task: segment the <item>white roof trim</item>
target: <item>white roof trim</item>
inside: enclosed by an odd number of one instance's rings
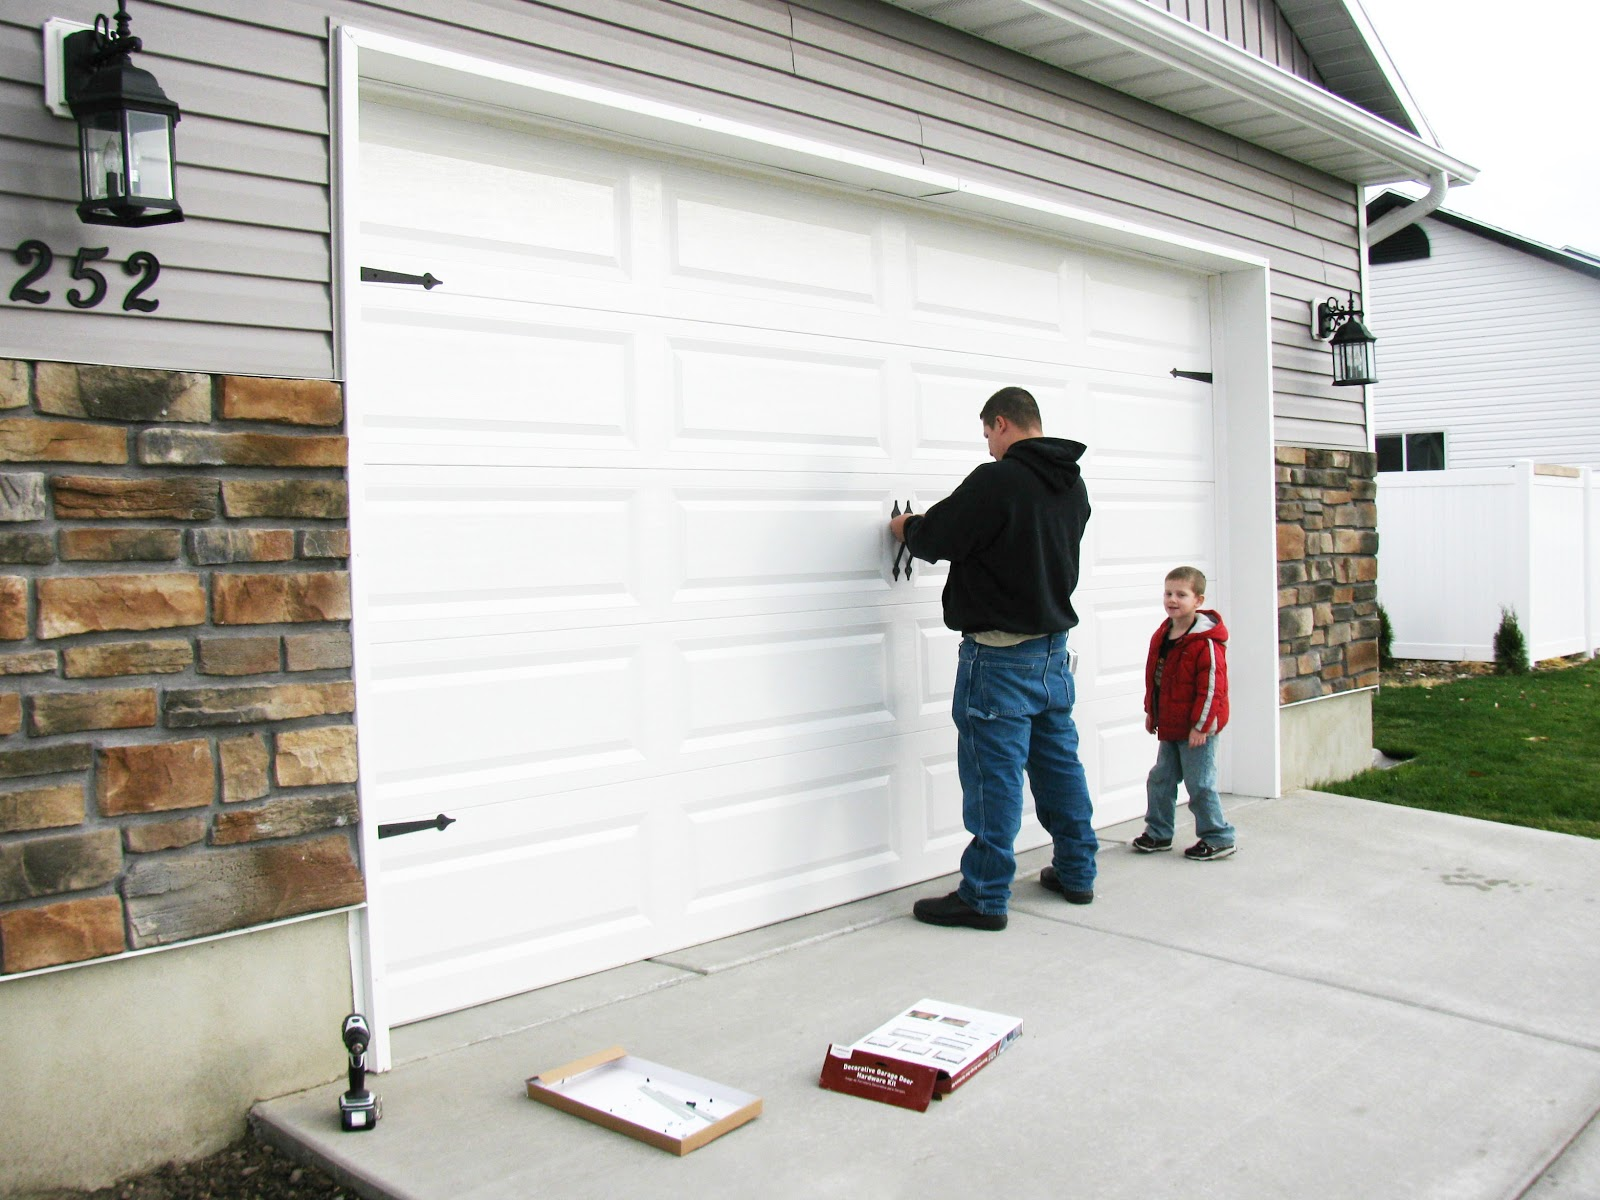
[[[1478,169],[1359,107],[1142,0],[888,0],[894,4],[1174,112],[1350,182],[1368,185],[1414,180],[1445,172],[1453,182],[1471,182]]]

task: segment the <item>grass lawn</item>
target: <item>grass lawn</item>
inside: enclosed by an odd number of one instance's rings
[[[1339,784],[1320,785],[1319,790],[1600,839],[1600,658],[1566,668],[1541,670],[1526,676],[1479,676],[1434,686],[1384,686],[1373,701],[1374,744],[1390,757],[1408,760],[1389,770],[1371,770]]]

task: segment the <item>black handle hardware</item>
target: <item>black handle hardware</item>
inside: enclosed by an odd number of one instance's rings
[[[430,273],[421,275],[409,274],[382,269],[367,267],[361,267],[360,272],[361,282],[371,282],[390,283],[422,286],[426,291],[442,284],[442,280],[435,277]]]
[[[1174,368],[1170,371],[1171,377],[1189,379],[1209,384],[1214,382],[1213,372],[1190,371]]]
[[[909,580],[912,575],[912,556],[908,545],[902,540],[896,549],[893,564],[893,577],[896,581],[900,578],[902,558],[904,561],[904,575]],[[902,515],[902,511],[897,500],[891,512],[892,517]],[[903,511],[904,515],[912,515],[911,501],[907,500]]]
[[[378,835],[380,839],[434,829],[442,831],[456,821],[441,812],[433,819],[380,824],[378,828]]]

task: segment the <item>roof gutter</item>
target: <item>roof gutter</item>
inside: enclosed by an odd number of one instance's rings
[[[1449,177],[1442,171],[1431,178],[1429,192],[1423,197],[1407,205],[1390,210],[1368,226],[1368,246],[1375,246],[1407,227],[1412,225],[1437,209],[1446,197],[1450,183]]]

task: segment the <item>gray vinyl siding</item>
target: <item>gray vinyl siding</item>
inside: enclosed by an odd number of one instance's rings
[[[1374,390],[1374,422],[1377,433],[1445,431],[1448,467],[1500,466],[1529,458],[1541,463],[1600,467],[1600,280],[1437,220],[1424,219],[1432,253],[1430,258],[1371,267],[1372,325],[1378,335],[1379,384]]]
[[[1274,0],[1145,0],[1155,7],[1168,12],[1303,79],[1320,83],[1319,77],[1305,48]]]
[[[72,211],[76,185],[72,125],[49,114],[40,103],[39,25],[56,11],[53,0],[9,0],[0,27],[0,213],[16,239],[37,236],[68,255],[79,245],[108,245],[113,262],[142,247],[161,257],[160,311],[145,318],[124,318],[114,304],[90,313],[6,303],[0,355],[289,376],[336,377],[330,259],[328,29],[338,22],[698,108],[908,162],[923,162],[1137,223],[1261,254],[1272,263],[1278,439],[1305,445],[1366,446],[1360,390],[1330,388],[1327,351],[1306,337],[1306,300],[1360,287],[1355,187],[1185,119],[894,7],[865,0],[718,0],[701,6],[642,0],[524,3],[400,0],[394,3],[195,0],[136,6],[133,27],[151,49],[141,59],[181,106],[179,195],[190,220],[182,225],[133,232],[81,226]],[[1258,15],[1262,0],[1232,0]]]

